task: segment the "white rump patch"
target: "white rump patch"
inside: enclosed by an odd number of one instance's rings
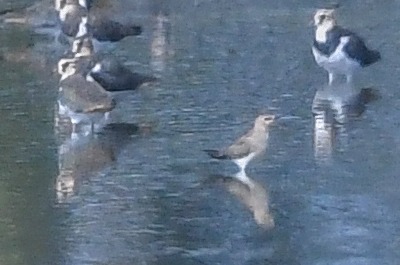
[[[102,66],[101,63],[96,63],[96,65],[92,68],[91,72],[96,73],[100,72],[102,70]]]
[[[90,74],[90,73],[86,75],[86,81],[91,82],[96,82]]]
[[[87,5],[87,1],[85,0],[79,0],[79,5],[85,8],[89,7]]]

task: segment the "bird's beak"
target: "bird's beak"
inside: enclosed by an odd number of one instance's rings
[[[271,115],[271,116],[274,122],[275,121],[276,121],[282,116],[278,114],[273,114],[275,115]]]
[[[269,124],[270,126],[276,124],[277,119],[277,115],[270,115],[271,121],[270,119]]]
[[[314,22],[314,17],[310,18],[310,19],[308,23],[308,26],[311,27],[313,27],[315,25]]]
[[[287,120],[286,116],[282,115],[276,115],[274,120],[273,123],[273,124],[279,128],[284,127],[286,127],[286,124],[285,126]]]

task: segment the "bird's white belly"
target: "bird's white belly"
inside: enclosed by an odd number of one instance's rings
[[[73,124],[78,124],[82,122],[85,123],[97,122],[101,121],[106,117],[104,116],[109,116],[102,113],[77,113],[73,111],[67,106],[60,103],[60,101],[58,102],[59,108],[59,114],[64,116],[68,116]]]
[[[249,161],[253,159],[255,155],[255,153],[250,153],[250,154],[242,158],[233,160],[235,164],[236,164],[241,168],[245,168]]]
[[[72,123],[75,124],[77,124],[86,119],[88,118],[83,114],[74,112],[67,106],[60,103],[62,102],[58,101],[59,109],[59,114],[70,118]]]
[[[357,62],[349,58],[343,50],[343,46],[339,45],[335,51],[329,57],[325,55],[320,52],[313,46],[312,50],[315,60],[319,66],[323,67],[326,70],[331,73],[340,74],[351,74],[361,67]]]

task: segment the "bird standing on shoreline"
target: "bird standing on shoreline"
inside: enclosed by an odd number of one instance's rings
[[[370,65],[380,60],[381,58],[380,53],[375,50],[370,50],[366,45],[363,39],[353,32],[337,25],[333,9],[320,9],[316,11],[314,18],[314,24],[316,27],[314,42],[312,48],[312,50],[315,60],[319,66],[323,67],[329,73],[329,83],[331,86],[337,75],[345,75],[347,83],[351,83],[355,72],[359,69]]]

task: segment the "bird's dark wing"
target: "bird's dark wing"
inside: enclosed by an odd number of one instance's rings
[[[227,148],[225,149],[223,153],[231,159],[239,159],[244,157],[250,154],[251,150],[251,147],[245,137],[243,137],[239,139],[233,144]]]
[[[118,22],[111,20],[97,20],[92,24],[93,32],[93,37],[99,41],[109,41],[114,42],[119,41],[127,36],[131,36],[140,35],[142,31],[141,27],[136,25],[124,25]]]
[[[367,66],[379,60],[380,58],[380,53],[377,51],[372,50],[368,49],[363,39],[356,34],[351,32],[349,32],[349,42],[345,45],[344,50],[348,55],[350,58],[360,63],[361,66]]]
[[[101,61],[102,67],[100,72],[92,72],[91,74],[94,79],[102,86],[108,91],[119,91],[134,90],[144,83],[151,82],[157,80],[154,77],[135,73],[115,59],[114,60],[112,57]]]
[[[348,56],[352,59],[356,61],[362,66],[367,66],[377,61],[381,58],[379,51],[370,50],[367,48],[363,39],[355,33],[347,29],[343,28],[339,26],[336,26],[327,32],[326,38],[326,42],[322,43],[315,40],[313,46],[323,54],[329,57],[331,55],[334,53],[341,40],[342,37],[349,37],[349,42],[344,46],[344,50]]]

